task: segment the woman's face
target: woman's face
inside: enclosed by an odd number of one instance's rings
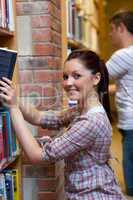
[[[92,74],[90,70],[89,70],[84,66],[81,61],[77,59],[73,59],[71,60],[66,62],[64,67],[63,80],[63,86],[68,96],[68,98],[72,100],[76,100],[80,101],[87,100],[88,97],[92,95],[95,90],[95,87],[98,83],[100,79],[100,74],[98,73],[95,75]]]

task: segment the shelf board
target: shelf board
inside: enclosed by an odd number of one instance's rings
[[[12,32],[6,29],[0,27],[0,36],[4,36],[9,37],[7,36],[12,37],[14,36],[14,32]]]
[[[73,48],[71,49],[83,48],[87,48],[87,46],[86,46],[81,42],[83,41],[79,41],[75,39],[68,38],[68,47]]]
[[[11,159],[4,158],[4,159],[0,161],[0,171],[1,173],[3,169],[4,170],[6,168],[18,158],[18,155],[17,155]]]

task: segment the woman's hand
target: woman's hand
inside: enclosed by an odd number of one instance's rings
[[[38,143],[43,147],[46,142],[51,142],[52,140],[53,139],[49,136],[44,136],[42,137],[37,139]]]
[[[2,76],[2,80],[0,80],[0,100],[4,106],[11,108],[13,107],[17,107],[18,105],[17,95],[17,91],[16,91],[12,81],[7,78],[3,77]]]

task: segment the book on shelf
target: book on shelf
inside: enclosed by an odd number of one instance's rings
[[[8,110],[4,111],[0,111],[0,163],[1,171],[4,168],[16,159],[16,158],[19,154],[19,147],[14,131],[12,127],[11,121],[10,114]]]
[[[16,169],[6,169],[2,171],[4,172],[0,173],[0,200],[19,200],[20,193],[19,178],[19,170],[15,168]]]
[[[8,30],[9,31],[14,31],[14,20],[13,5],[13,0],[0,0],[0,27]]]
[[[17,57],[17,51],[16,51],[9,49],[4,48],[0,48],[0,80],[3,77],[8,77],[6,78],[12,79],[13,74],[16,61]]]
[[[7,200],[6,189],[5,181],[5,177],[3,173],[1,173],[0,176],[0,200]]]
[[[76,40],[77,40],[81,41],[83,37],[83,27],[84,29],[83,22],[83,17],[77,14],[76,16],[75,23],[76,30],[75,35]]]
[[[2,115],[0,115],[0,159],[1,161],[4,157],[4,144],[3,131],[3,126],[2,122],[3,124],[2,119]]]
[[[14,186],[13,179],[12,170],[6,169],[8,170],[4,170],[5,182],[6,190],[7,200],[14,200]]]
[[[77,12],[76,9],[75,0],[68,0],[67,3],[67,34],[69,38],[74,38],[75,34],[75,26],[76,12]]]
[[[19,183],[19,179],[20,173],[18,169],[13,169],[12,172],[13,177],[14,189],[14,200],[19,200],[20,188]]]

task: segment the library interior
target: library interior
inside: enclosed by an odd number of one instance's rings
[[[110,19],[113,14],[120,10],[133,10],[133,0],[58,0],[0,0],[0,78],[5,73],[12,73],[6,71],[3,64],[4,59],[2,54],[3,50],[12,54],[17,53],[17,58],[14,69],[13,77],[10,77],[17,88],[17,92],[20,99],[24,102],[25,106],[30,102],[40,110],[62,110],[67,106],[68,100],[62,88],[62,78],[63,64],[68,56],[73,50],[86,48],[95,52],[106,62],[116,50],[113,46],[109,37],[110,25]],[[0,102],[0,200],[65,200],[64,185],[64,164],[63,160],[51,163],[32,164],[29,160],[18,141],[13,128],[9,109]],[[111,153],[113,158],[111,161],[111,166],[113,169],[123,193],[128,200],[133,199],[133,195],[126,194],[126,189],[123,171],[122,135],[117,127],[118,115],[115,100],[115,93],[109,94],[111,107],[112,121],[112,136]],[[53,138],[59,137],[64,130],[52,130],[32,125],[26,122],[33,135],[38,140],[44,136],[49,136]],[[15,63],[11,60],[11,65]]]

